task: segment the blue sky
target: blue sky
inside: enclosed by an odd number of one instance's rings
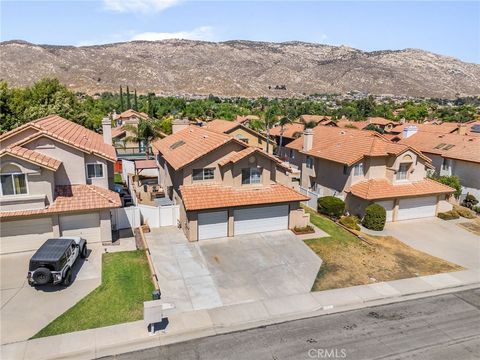
[[[255,40],[279,42],[295,40],[336,45],[345,45],[368,51],[388,49],[418,48],[480,64],[480,2],[419,1],[415,2],[395,1],[335,1],[209,1],[155,0],[41,1],[1,1],[1,40],[21,39],[35,43],[48,44],[88,45],[141,39],[154,40],[169,38],[184,38],[213,41],[222,41],[236,39]]]

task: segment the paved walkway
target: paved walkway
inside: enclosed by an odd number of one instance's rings
[[[292,295],[280,298],[262,300],[210,309],[195,310],[171,315],[165,314],[168,319],[165,330],[160,330],[153,336],[149,336],[144,322],[140,321],[102,328],[15,343],[2,346],[1,360],[70,358],[81,359],[89,359],[116,354],[198,338],[298,319],[418,298],[472,288],[480,287],[480,270],[466,270],[464,271],[434,275],[317,292]]]
[[[462,219],[446,221],[438,218],[429,218],[427,219],[421,219],[388,223],[383,231],[378,232],[362,228],[362,231],[373,235],[392,236],[412,247],[426,253],[446,260],[462,266],[469,269],[480,269],[480,236],[476,235],[457,225],[460,222],[467,222],[467,219]]]
[[[310,292],[321,265],[321,259],[307,246],[290,231],[279,231],[237,236],[233,239],[225,238],[188,242],[182,231],[175,227],[163,227],[146,234],[145,233],[162,292],[162,299],[166,302],[175,303],[175,312],[181,312],[213,308]]]

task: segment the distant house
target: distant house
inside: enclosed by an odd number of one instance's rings
[[[253,120],[260,120],[260,117],[256,115],[244,115],[246,116],[237,115],[236,119],[235,121],[242,124],[247,127],[250,127],[250,122]]]
[[[296,226],[305,226],[309,219],[299,204],[309,198],[294,190],[289,174],[290,170],[277,159],[259,148],[252,146],[230,135],[195,125],[191,125],[165,138],[153,143],[156,152],[161,184],[167,196],[176,204],[180,205],[180,225],[189,241],[193,241],[252,233],[280,230],[292,229]]]
[[[362,216],[366,207],[372,203],[380,203],[387,211],[387,221],[395,221],[435,216],[440,209],[451,208],[444,200],[453,193],[454,189],[427,178],[427,171],[433,167],[430,160],[417,150],[407,145],[393,143],[376,132],[344,128],[318,126],[312,129],[306,129],[301,136],[287,145],[288,161],[301,169],[301,186],[316,193],[320,196],[335,196],[345,200],[347,209],[351,214]]]
[[[138,125],[138,124],[141,119],[145,120],[149,120],[149,116],[145,113],[136,111],[132,109],[129,109],[119,114],[114,113],[112,117],[115,124],[115,127],[121,126],[125,124],[129,124]]]
[[[111,144],[109,119],[103,123],[104,137],[73,122],[56,115],[52,115],[25,124],[0,136],[0,166],[1,186],[0,190],[1,252],[35,250],[48,238],[66,235],[79,235],[91,242],[111,243],[112,239],[110,215],[110,209],[121,206],[119,195],[113,191],[113,165],[116,159],[115,150]]]
[[[462,194],[472,193],[478,199],[480,199],[480,136],[462,135],[455,133],[451,134],[433,133],[422,131],[416,131],[403,139],[398,143],[408,145],[417,149],[430,158],[437,174],[450,176],[454,175],[459,177],[462,187]]]
[[[225,120],[220,119],[216,119],[206,123],[203,127],[207,129],[215,132],[227,134],[250,145],[261,149],[267,152],[267,137],[245,126],[241,123]],[[269,140],[268,152],[273,154],[273,149],[275,145],[275,140]]]
[[[297,138],[301,136],[305,128],[305,123],[292,122],[294,123],[289,123],[282,126],[278,125],[270,129],[270,136],[274,138],[279,150],[277,155],[281,156],[285,156],[285,146]]]
[[[313,122],[316,124],[318,124],[328,122],[332,120],[332,118],[331,116],[319,115],[301,115],[299,118],[299,122],[306,123]]]

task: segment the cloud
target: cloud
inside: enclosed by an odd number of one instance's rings
[[[124,12],[143,13],[150,13],[154,12],[157,13],[163,11],[168,8],[177,5],[184,0],[103,0],[104,5],[105,9],[116,12],[126,13]]]
[[[146,32],[134,35],[130,40],[140,40],[151,41],[171,39],[182,39],[195,40],[214,41],[214,32],[212,26],[202,26],[189,31],[169,32]]]

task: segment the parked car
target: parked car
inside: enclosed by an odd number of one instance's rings
[[[72,281],[72,267],[79,257],[83,258],[87,258],[87,245],[86,240],[80,237],[59,237],[61,238],[48,239],[35,253],[30,260],[27,278],[30,286],[52,284],[54,285],[62,283],[66,286],[70,285]]]

